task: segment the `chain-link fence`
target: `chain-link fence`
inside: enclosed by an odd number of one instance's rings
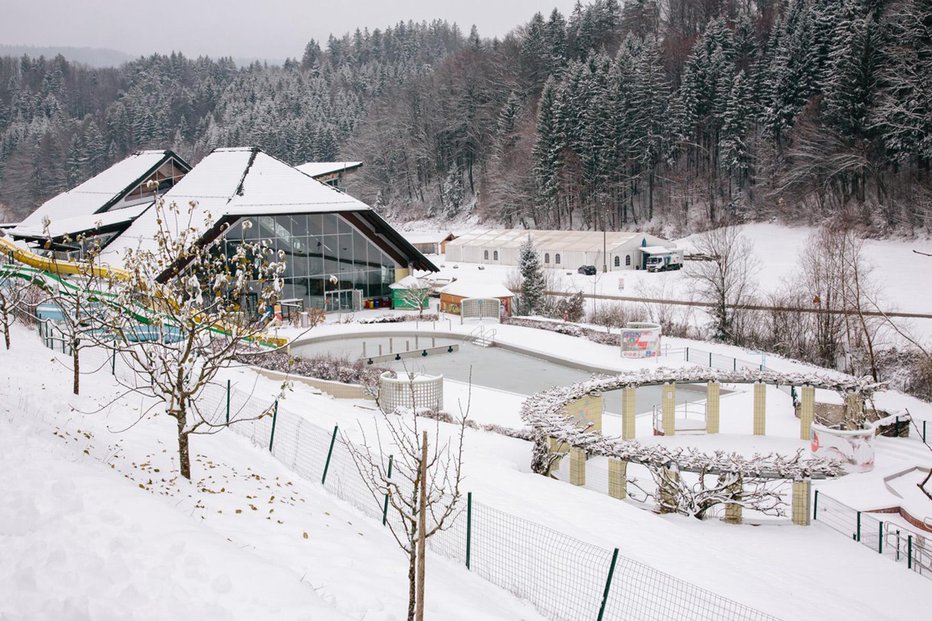
[[[932,533],[911,529],[897,521],[879,519],[880,514],[860,511],[846,505],[817,490],[815,494],[813,519],[847,536],[871,550],[896,562],[905,564],[907,568],[932,580]]]
[[[771,616],[618,554],[618,550],[605,549],[473,500],[469,493],[465,504],[446,528],[428,540],[432,551],[459,562],[488,581],[532,603],[545,616],[552,619],[715,619],[775,619]],[[233,424],[229,428],[246,437],[306,479],[321,482],[325,488],[373,518],[400,528],[402,520],[383,498],[373,495],[360,475],[346,441],[337,428],[323,429],[282,405],[270,404],[228,385],[209,387],[199,404],[201,411],[215,422],[252,418],[266,412],[273,415]],[[401,464],[395,464],[391,480],[399,484],[402,495],[413,491],[409,478],[402,476]]]
[[[688,362],[724,371],[736,371],[744,369],[761,370],[765,370],[766,366],[763,362],[755,362],[743,360],[692,347],[686,347],[684,353],[684,359]]]

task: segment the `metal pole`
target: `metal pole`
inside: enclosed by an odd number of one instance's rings
[[[859,542],[861,541],[861,511],[857,511],[857,524],[856,541]]]
[[[879,540],[878,545],[878,551],[881,555],[883,552],[883,523],[881,520],[878,525],[878,536]]]
[[[467,523],[466,546],[466,564],[468,570],[470,568],[471,560],[471,542],[472,520],[472,492],[467,492]]]
[[[387,512],[389,500],[389,493],[386,493],[384,499],[383,509],[382,526],[386,525],[387,519]],[[387,474],[386,479],[390,480],[392,472],[393,460],[393,455],[390,455],[388,461]]]
[[[226,424],[229,425],[230,413],[231,386],[231,381],[227,379],[226,394]]]
[[[908,537],[907,541],[908,561],[907,563],[908,569],[912,569],[912,537],[911,533]]]
[[[278,400],[275,400],[273,407],[273,417],[270,436],[269,451],[272,451],[275,430],[277,417],[278,404]]]
[[[335,442],[336,436],[338,432],[338,426],[335,425],[332,436],[323,472],[321,481],[324,486],[326,479],[328,470],[332,455]]]
[[[613,552],[612,558],[603,593],[601,604],[598,616],[598,621],[602,621],[604,614],[616,564],[618,555],[618,548],[615,548]]]
[[[116,349],[116,345],[114,342],[113,352],[112,353],[111,368],[111,372],[115,377],[115,371]]]
[[[817,489],[814,494],[813,513],[813,520],[817,520],[818,502],[819,492]]]

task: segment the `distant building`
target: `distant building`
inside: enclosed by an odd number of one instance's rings
[[[356,171],[362,167],[362,162],[308,162],[295,167],[300,171],[314,178],[320,182],[342,190],[343,187],[343,179],[345,175]]]
[[[460,314],[460,307],[463,300],[469,298],[478,298],[497,299],[502,303],[503,313],[507,316],[511,314],[514,294],[508,289],[500,284],[484,283],[470,283],[459,281],[454,281],[440,290],[440,310],[447,313]]]
[[[284,254],[286,264],[281,295],[283,303],[330,310],[363,308],[368,300],[388,306],[391,285],[415,269],[436,272],[437,268],[366,204],[253,147],[216,149],[192,168],[170,151],[147,151],[132,155],[74,189],[53,198],[9,232],[16,238],[32,242],[37,251],[46,252],[42,223],[47,217],[54,241],[51,251],[67,255],[81,254],[72,241],[79,233],[97,239],[103,248],[102,261],[119,267],[126,249],[156,249],[155,236],[161,226],[173,234],[181,227],[193,227],[200,240],[230,254],[240,242],[266,240],[271,247]],[[197,204],[190,218],[157,220],[156,189],[159,197],[184,209],[192,202]],[[324,167],[324,175],[333,173],[332,167]],[[168,265],[162,277],[177,267]],[[152,179],[158,186],[146,185]]]
[[[402,232],[402,235],[416,248],[421,252],[425,254],[444,254],[446,251],[446,246],[448,242],[453,240],[457,237],[451,232]]]
[[[519,262],[519,247],[530,237],[545,267],[572,270],[584,265],[594,265],[600,272],[604,266],[610,271],[633,269],[645,269],[647,256],[641,249],[672,244],[650,234],[636,232],[566,231],[509,229],[501,230],[476,231],[464,234],[446,243],[446,261],[517,266]]]

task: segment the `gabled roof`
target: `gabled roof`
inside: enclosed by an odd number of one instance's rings
[[[19,224],[26,230],[42,229],[46,216],[53,223],[67,219],[105,212],[132,190],[147,177],[152,174],[169,159],[174,158],[183,168],[190,169],[190,166],[170,150],[152,150],[136,152],[74,188],[58,195],[47,201]]]
[[[74,236],[83,233],[91,233],[95,231],[118,230],[123,225],[130,222],[147,209],[152,203],[145,203],[140,205],[99,213],[95,213],[61,219],[51,220],[47,230],[43,225],[34,226],[21,224],[16,227],[14,234],[25,239],[41,240],[50,237],[54,239],[66,236]]]
[[[475,282],[465,282],[461,280],[457,280],[440,289],[440,293],[465,298],[506,298],[513,297],[514,293],[502,285],[497,283]]]
[[[300,171],[312,177],[318,177],[341,172],[349,172],[362,166],[362,162],[308,162],[295,167]]]
[[[226,148],[214,150],[163,196],[166,204],[174,203],[179,207],[182,223],[168,219],[164,224],[174,233],[191,226],[205,238],[219,234],[218,225],[244,216],[342,212],[359,216],[353,220],[370,229],[369,233],[380,243],[386,242],[398,249],[394,253],[418,268],[436,271],[435,267],[362,202],[327,185],[322,183],[256,148]],[[117,262],[127,248],[155,249],[154,237],[158,230],[157,209],[151,207],[105,249],[105,260]],[[196,205],[189,216],[186,208],[192,201]],[[211,225],[205,224],[209,214]]]

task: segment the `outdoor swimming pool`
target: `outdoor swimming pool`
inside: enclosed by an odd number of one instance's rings
[[[564,386],[587,380],[594,375],[590,371],[498,347],[481,347],[455,338],[436,337],[435,346],[459,345],[459,350],[452,353],[435,353],[430,355],[379,362],[378,366],[404,371],[432,374],[442,374],[445,378],[520,394],[529,395],[554,386]],[[383,355],[388,354],[390,347],[394,353],[405,351],[406,342],[410,350],[416,349],[414,336],[392,336],[389,344],[389,337],[348,337],[337,340],[324,340],[297,345],[292,348],[293,355],[308,357],[330,355],[352,359],[362,358],[364,342],[367,356],[377,355],[381,344]],[[649,412],[655,406],[660,404],[661,386],[643,386],[637,390],[637,412]],[[680,404],[705,399],[706,387],[677,384],[676,403]],[[621,390],[605,393],[605,410],[617,413],[621,410]],[[431,347],[431,336],[418,336],[417,349]]]

